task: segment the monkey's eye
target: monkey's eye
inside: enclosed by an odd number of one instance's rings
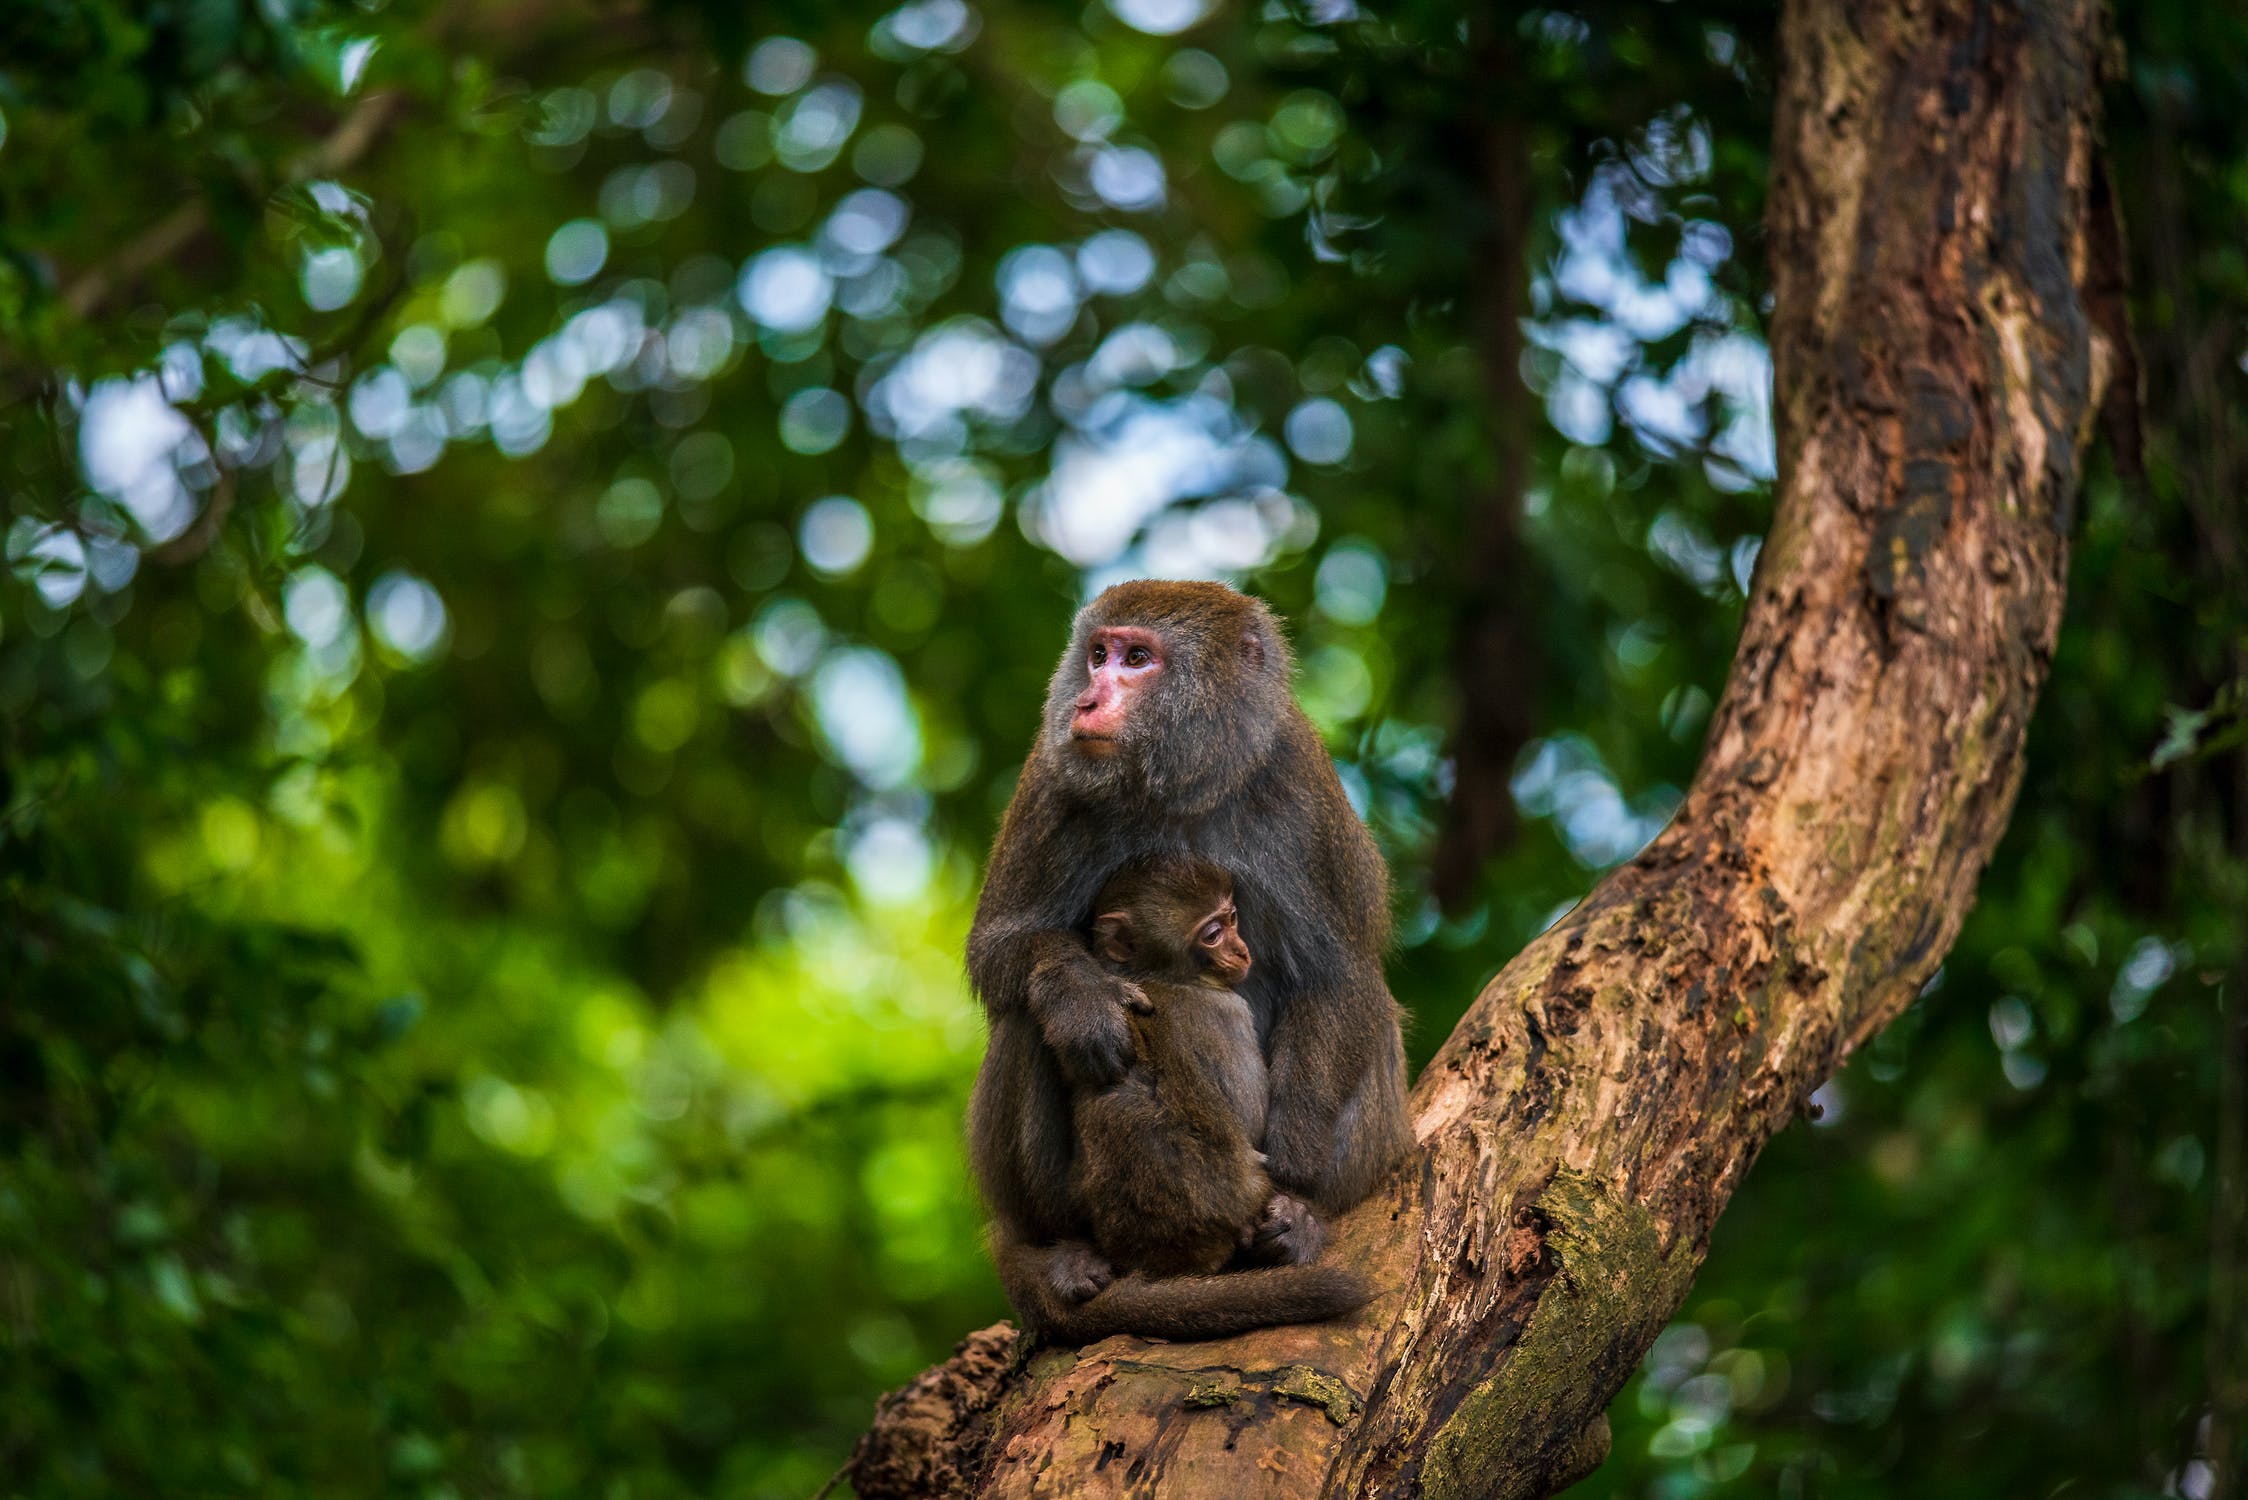
[[[1105,646],[1097,643],[1090,648],[1090,659],[1091,665],[1097,668],[1105,664],[1107,656]]]
[[[1136,668],[1148,665],[1152,659],[1150,652],[1143,646],[1133,646],[1128,649],[1125,656],[1125,662],[1127,666]]]
[[[1224,923],[1216,918],[1204,925],[1199,935],[1199,941],[1206,945],[1215,946],[1220,940],[1224,931]]]

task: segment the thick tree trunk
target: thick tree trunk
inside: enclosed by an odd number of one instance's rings
[[[2068,517],[2114,351],[2086,311],[2099,39],[2092,0],[2023,9],[1986,0],[1801,0],[1785,14],[1770,226],[1778,310],[1772,327],[1780,465],[1776,514],[1704,765],[1672,826],[1493,980],[1420,1080],[1412,1102],[1421,1155],[1336,1228],[1331,1255],[1368,1270],[1385,1292],[1358,1320],[1191,1345],[1113,1339],[1081,1351],[1021,1352],[1004,1326],[973,1336],[959,1357],[887,1401],[851,1472],[864,1495],[1546,1495],[1597,1464],[1607,1444],[1603,1410],[1684,1296],[1716,1217],[1762,1146],[1848,1053],[1911,1002],[1951,944],[2015,796],[2023,736],[2060,620]]]

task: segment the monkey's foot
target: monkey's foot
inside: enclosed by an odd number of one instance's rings
[[[1065,1241],[1054,1247],[1049,1257],[1046,1272],[1049,1285],[1057,1297],[1066,1303],[1074,1304],[1088,1300],[1113,1282],[1116,1274],[1113,1265],[1090,1244],[1080,1241]]]
[[[1267,1204],[1254,1236],[1254,1255],[1267,1263],[1301,1265],[1316,1261],[1324,1245],[1324,1226],[1308,1203],[1284,1193],[1275,1193]]]

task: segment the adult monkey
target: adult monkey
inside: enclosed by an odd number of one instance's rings
[[[993,1218],[993,1248],[1002,1282],[1017,1312],[1096,1297],[1115,1275],[1093,1247],[1072,1179],[1071,1089],[1110,1085],[1130,1067],[1129,985],[1096,963],[1080,934],[1097,891],[1127,861],[1184,850],[1234,871],[1240,932],[1259,962],[1243,986],[1270,1066],[1271,1092],[1263,1147],[1277,1192],[1258,1231],[1263,1258],[1300,1264],[1316,1258],[1325,1234],[1319,1220],[1360,1200],[1409,1145],[1398,1012],[1381,970],[1389,933],[1386,868],[1290,687],[1291,659],[1276,620],[1263,603],[1216,583],[1138,581],[1109,588],[1080,613],[1049,689],[1042,726],[997,835],[966,952],[970,979],[989,1016],[989,1039],[968,1115],[972,1159]]]

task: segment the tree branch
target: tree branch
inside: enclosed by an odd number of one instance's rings
[[[1780,456],[1777,509],[1703,767],[1671,827],[1491,982],[1420,1080],[1412,1100],[1421,1155],[1336,1227],[1332,1253],[1386,1290],[1357,1320],[1192,1345],[1112,1339],[1083,1350],[944,1367],[975,1396],[910,1435],[884,1419],[853,1461],[862,1495],[900,1494],[871,1455],[920,1451],[923,1493],[1530,1496],[1551,1493],[1598,1456],[1601,1412],[1685,1295],[1713,1222],[1761,1148],[1843,1058],[1912,1000],[1951,944],[2019,785],[2022,739],[2059,627],[2068,525],[2085,445],[2116,355],[2086,307],[2097,87],[2097,6],[1799,0],[1785,14],[1770,222],[1777,308],[1772,330]]]
[[[210,210],[207,201],[196,196],[179,205],[142,235],[120,247],[107,260],[79,275],[64,288],[61,300],[75,318],[86,318],[106,304],[114,295],[137,284],[153,267],[178,257],[210,228]],[[407,96],[396,90],[383,90],[365,96],[330,135],[290,163],[286,179],[294,183],[334,175],[359,161],[383,136],[403,111]]]

